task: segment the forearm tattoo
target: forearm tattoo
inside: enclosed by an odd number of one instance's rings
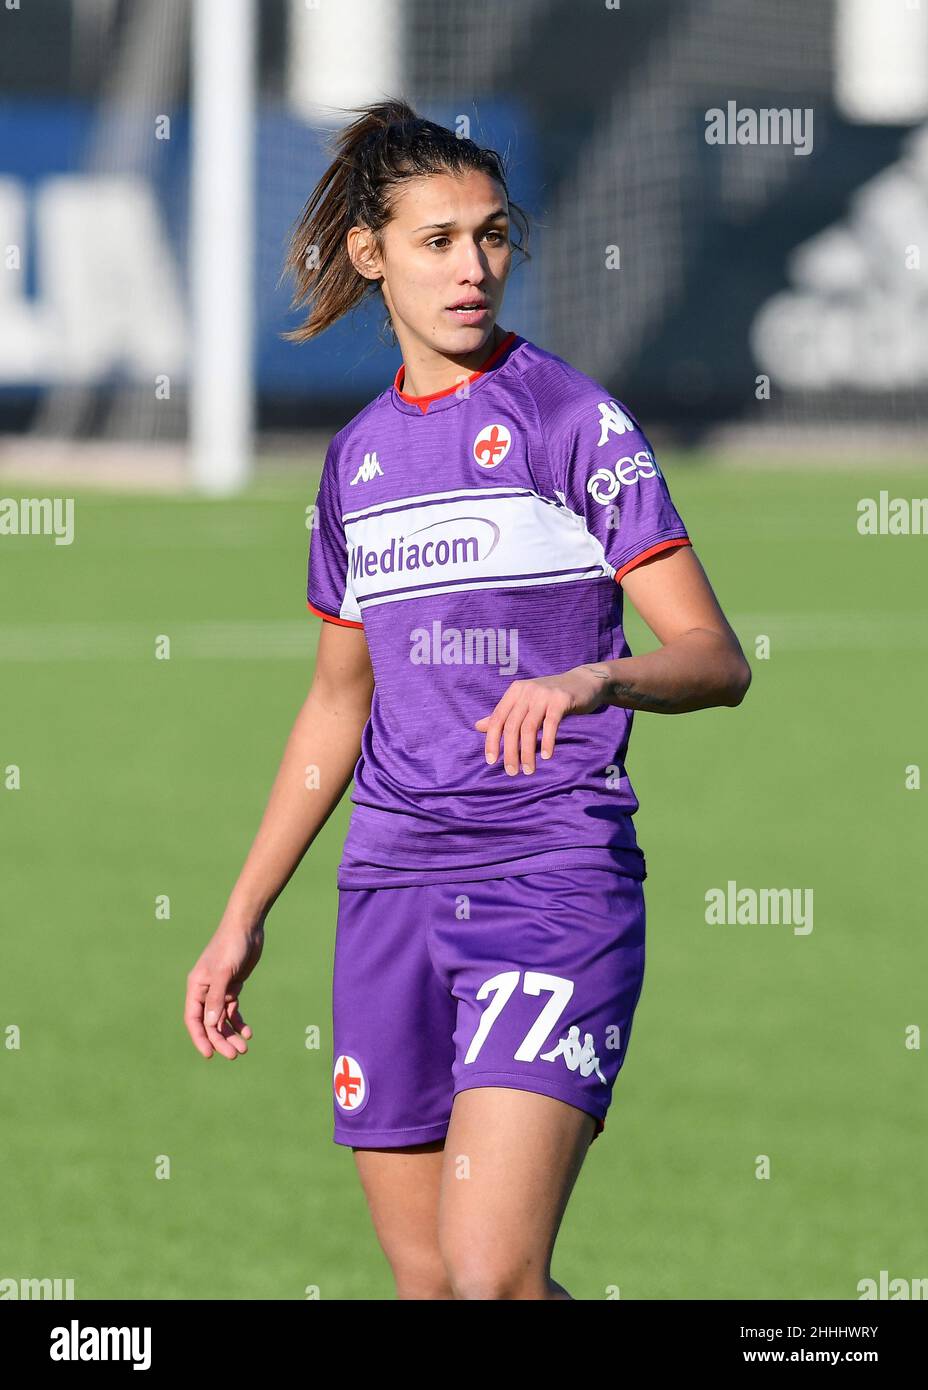
[[[610,692],[610,700],[616,699],[620,701],[627,697],[636,701],[636,706],[648,710],[659,711],[677,708],[676,700],[644,691],[637,687],[633,683],[612,678],[608,669],[602,665],[590,664],[587,668],[592,674],[609,686]]]

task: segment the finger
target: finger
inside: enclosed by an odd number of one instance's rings
[[[247,1043],[241,1034],[244,1023],[238,1010],[237,1000],[234,996],[226,1000],[223,1022],[223,1036],[227,1038],[240,1054],[247,1052]]]
[[[228,1007],[228,1015],[232,1024],[241,1036],[249,1038],[253,1036],[253,1032],[249,1025],[246,1024],[239,1010],[237,1000],[233,1000]]]
[[[549,706],[542,727],[541,757],[546,760],[553,755],[557,730],[563,716],[563,711]]]
[[[519,735],[527,706],[519,705],[512,709],[505,722],[503,728],[504,762],[506,773],[513,776],[518,775],[519,767]]]
[[[220,1022],[218,1030],[222,1038],[230,1044],[236,1056],[247,1052],[247,1043],[241,1038],[228,1017],[224,1016]]]
[[[207,1036],[214,1048],[229,1060],[234,1060],[238,1055],[238,1049],[232,1046],[220,1029],[225,1019],[225,1004],[226,986],[225,981],[220,982],[214,978],[208,989],[204,1010],[204,1020]]]
[[[485,754],[486,762],[490,765],[495,764],[499,755],[500,749],[499,745],[505,719],[515,697],[508,691],[498,703],[491,715],[484,718],[479,723],[487,722],[487,727],[485,743]]]
[[[188,982],[188,987],[184,1012],[184,1021],[193,1042],[199,1052],[206,1058],[211,1058],[214,1050],[209,1041],[203,1022],[203,996],[208,986],[205,982]]]
[[[231,1035],[231,1030],[227,1021],[224,1017],[218,1025],[206,1025],[207,1036],[216,1050],[229,1060],[234,1060],[239,1054],[240,1048],[234,1045]]]
[[[521,765],[523,773],[530,775],[535,772],[535,758],[538,732],[541,712],[530,709],[523,720],[520,731],[521,749]]]

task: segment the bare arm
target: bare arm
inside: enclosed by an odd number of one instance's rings
[[[230,1060],[247,1051],[245,1040],[253,1035],[239,1012],[238,1000],[243,984],[258,963],[263,947],[265,918],[349,784],[360,750],[362,733],[370,713],[374,682],[364,630],[323,622],[313,682],[294,723],[261,822],[217,929],[188,976],[184,1020],[194,1045],[206,1059],[217,1051]]]
[[[323,622],[314,676],[310,690],[293,724],[259,829],[231,895],[228,909],[248,918],[267,914],[347,788],[360,752],[361,737],[370,712],[374,681],[364,630]]]
[[[600,684],[604,703],[669,714],[682,713],[720,705],[737,706],[751,683],[751,671],[737,638],[720,607],[703,568],[691,546],[685,546],[655,556],[632,569],[622,581],[625,593],[662,645],[657,651],[587,665],[577,669],[591,673]]]
[[[553,756],[557,727],[565,715],[592,713],[606,704],[663,713],[682,713],[719,705],[738,706],[751,683],[751,671],[738,640],[719,606],[701,564],[689,545],[658,553],[629,572],[622,582],[626,594],[662,645],[655,652],[583,665],[561,674],[514,681],[490,714],[477,721],[474,727],[485,734],[485,759],[490,764],[496,763],[502,743],[505,771],[511,775],[534,772],[537,734],[542,733],[540,752],[543,759]]]

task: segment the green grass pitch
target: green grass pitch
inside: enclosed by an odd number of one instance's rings
[[[261,815],[290,725],[310,683],[320,622],[305,609],[306,505],[315,498],[318,458],[296,472],[267,474],[235,501],[77,493],[74,545],[38,538],[1,539],[2,768],[20,767],[22,788],[0,790],[3,925],[0,985],[0,1279],[73,1277],[77,1299],[302,1299],[314,1285],[325,1299],[390,1299],[393,1283],[371,1227],[350,1151],[331,1142],[329,1035],[336,868],[350,808],[347,796],[269,917],[264,958],[241,998],[255,1039],[237,1062],[198,1056],[181,1022],[186,974],[214,929]],[[906,767],[928,764],[924,711],[928,653],[924,536],[859,536],[855,523],[860,496],[919,494],[919,475],[817,469],[739,470],[668,455],[664,469],[697,551],[754,667],[753,685],[741,708],[635,718],[628,769],[642,806],[635,823],[647,860],[648,953],[644,991],[604,1134],[591,1149],[562,1227],[552,1273],[579,1299],[801,1298],[856,1299],[859,1279],[926,1275],[923,1210],[926,1056],[906,1043],[906,1029],[926,1025],[926,791],[905,789]],[[704,893],[727,883],[814,891],[814,930],[803,936],[782,925],[707,925]],[[633,612],[627,623],[633,652],[656,644]],[[171,636],[171,660],[154,660],[157,635]],[[169,894],[170,920],[156,918],[155,899]],[[758,1155],[770,1156],[770,1180],[755,1177]],[[323,1033],[319,1051],[304,1046],[312,1024]],[[770,638],[769,659],[755,656],[757,637]],[[156,1177],[160,1155],[170,1159],[170,1178]]]

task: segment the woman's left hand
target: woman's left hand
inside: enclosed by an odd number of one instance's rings
[[[542,729],[541,758],[552,757],[558,725],[565,715],[592,713],[607,702],[608,674],[603,667],[594,665],[578,667],[560,675],[513,681],[491,714],[477,721],[474,728],[486,733],[485,754],[487,763],[493,765],[497,761],[501,736],[503,741],[505,770],[510,775],[518,775],[519,765],[526,774],[534,773],[537,733]]]

